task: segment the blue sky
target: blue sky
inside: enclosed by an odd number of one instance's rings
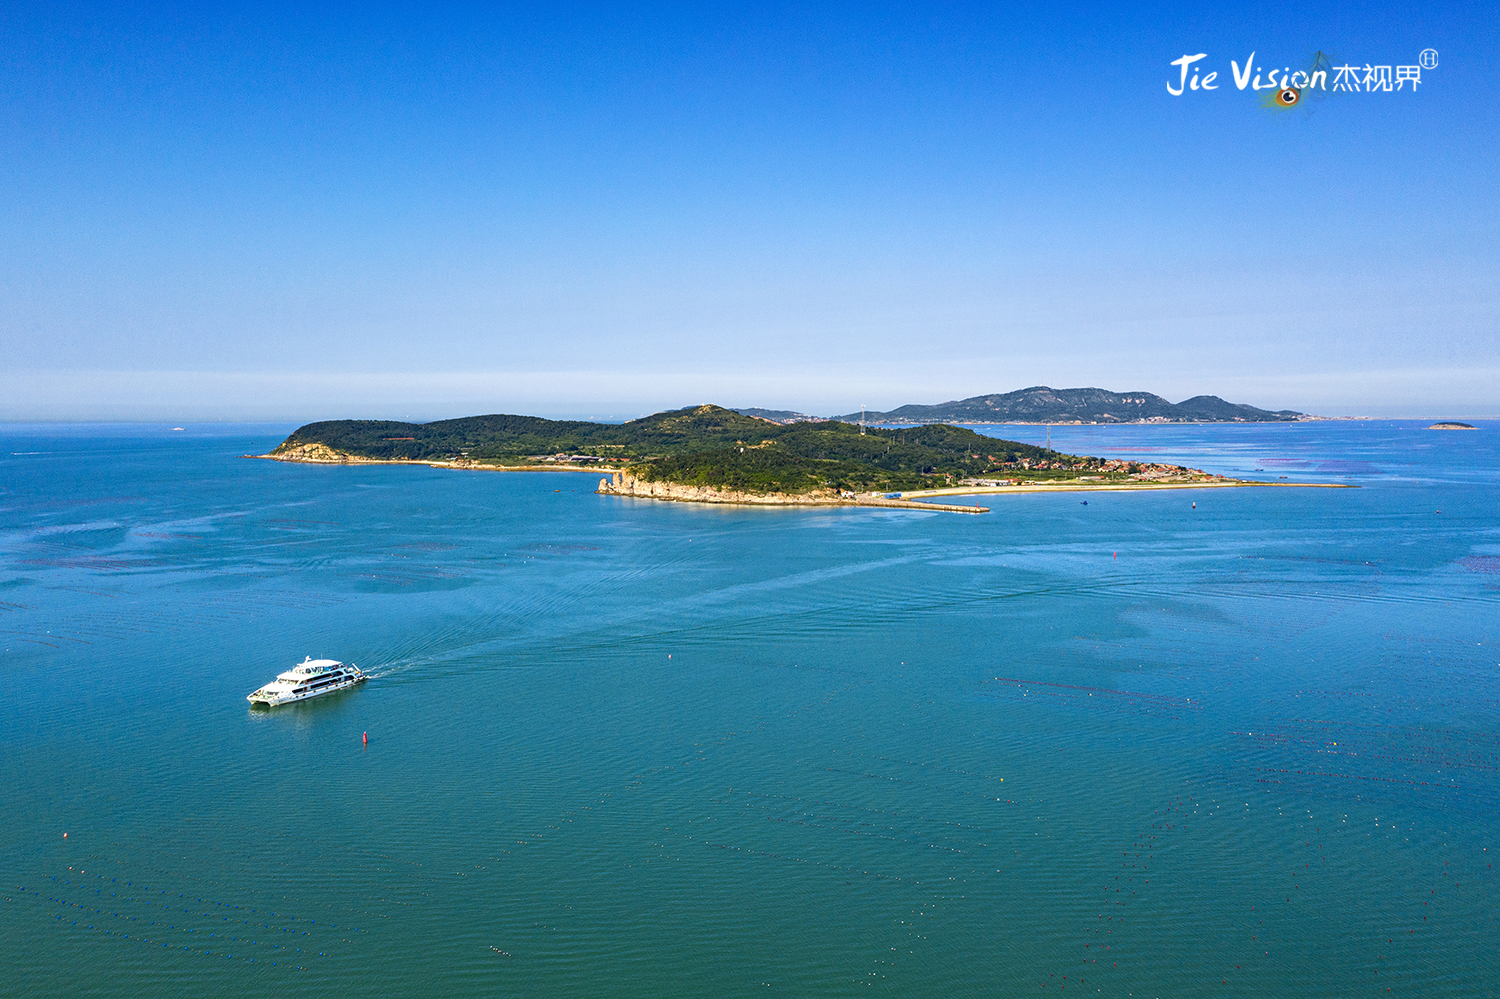
[[[1333,415],[1500,415],[1500,214],[1496,210],[1496,19],[1478,6],[1403,4],[1358,7],[1036,6],[464,7],[326,11],[76,8],[0,12],[0,419],[193,419],[436,418],[494,411],[618,418],[703,401],[828,413],[935,401],[1038,384],[1154,391],[1177,400],[1197,393]],[[1295,68],[1320,49],[1349,64],[1414,64],[1425,47],[1441,53],[1416,92],[1337,94],[1280,114],[1234,84],[1229,62]],[[1172,95],[1176,57],[1203,52],[1220,89]]]

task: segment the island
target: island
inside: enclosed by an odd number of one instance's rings
[[[1433,430],[1473,430],[1477,429],[1474,425],[1462,422],[1454,421],[1441,421],[1431,425],[1428,429]]]
[[[908,405],[886,412],[851,413],[833,418],[846,422],[869,422],[892,424],[952,423],[985,425],[1008,424],[1232,423],[1295,422],[1319,418],[1292,410],[1271,411],[1225,401],[1217,396],[1199,395],[1175,404],[1154,393],[1139,391],[1122,393],[1096,388],[1055,389],[1045,386],[1035,386],[1010,392],[985,395],[931,405]]]
[[[864,427],[838,421],[775,421],[709,404],[655,414],[621,424],[547,420],[530,416],[494,415],[421,423],[361,420],[315,422],[300,428],[268,454],[251,456],[279,461],[346,464],[413,463],[460,469],[604,471],[597,493],[675,501],[769,505],[859,505],[982,513],[987,507],[931,502],[935,498],[964,495],[1065,490],[1155,489],[1287,485],[1226,478],[1183,466],[1064,454],[1053,449],[983,436],[968,429],[941,424],[894,428]]]

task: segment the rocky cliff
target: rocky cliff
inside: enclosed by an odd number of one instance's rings
[[[849,502],[834,490],[828,489],[793,495],[772,493],[766,494],[724,490],[708,486],[696,486],[660,481],[648,481],[639,478],[627,471],[616,471],[611,477],[601,479],[597,492],[603,494],[693,502],[770,505],[837,504]]]
[[[617,471],[609,478],[601,479],[596,493],[602,494],[687,502],[733,504],[768,505],[870,506],[967,513],[986,513],[988,507],[945,504],[886,498],[878,495],[841,493],[830,488],[795,494],[753,493],[658,481],[645,481],[626,471]]]
[[[361,458],[336,450],[322,443],[313,442],[293,445],[283,444],[268,455],[264,456],[284,461],[322,463],[358,463],[370,460]]]

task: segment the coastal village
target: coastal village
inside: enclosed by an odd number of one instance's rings
[[[1155,463],[1144,463],[1118,459],[1083,458],[1071,460],[1039,460],[1025,459],[1002,466],[1028,472],[1052,472],[1067,473],[1066,480],[1083,483],[1127,480],[1135,482],[1192,482],[1220,480],[1225,477],[1178,465]],[[1033,479],[986,477],[971,477],[960,480],[961,485],[994,487],[1020,484]],[[1073,474],[1081,471],[1097,472],[1099,474]]]

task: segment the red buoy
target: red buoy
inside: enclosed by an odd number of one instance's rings
[[[366,746],[368,743],[368,735],[366,731],[363,735],[363,742]]]

